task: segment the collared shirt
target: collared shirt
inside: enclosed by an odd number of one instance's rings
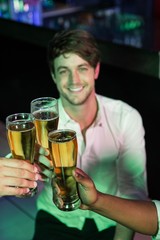
[[[77,166],[89,175],[93,180],[98,190],[102,192],[127,198],[136,199],[146,199],[148,194],[146,179],[146,158],[144,134],[145,134],[141,117],[138,111],[124,102],[105,97],[100,95],[96,95],[98,104],[98,112],[97,117],[93,124],[86,130],[86,144],[84,141],[79,124],[69,117],[63,108],[61,100],[59,98],[59,123],[58,128],[69,128],[75,130],[77,134],[78,146],[78,161]],[[64,212],[56,208],[52,200],[52,191],[49,183],[46,184],[38,199],[38,209],[42,209],[53,215],[68,226],[82,229],[84,224],[85,218],[91,218],[95,220],[97,226],[100,231],[116,224],[115,222],[96,213],[86,210],[80,210],[80,209],[70,212]]]
[[[160,240],[160,201],[156,200],[151,200],[153,201],[155,205],[157,210],[158,222],[158,231],[156,235],[156,236],[153,237],[153,239]]]

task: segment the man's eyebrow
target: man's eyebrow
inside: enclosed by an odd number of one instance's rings
[[[84,67],[84,66],[88,67],[90,65],[88,63],[84,63],[77,66],[80,67]]]

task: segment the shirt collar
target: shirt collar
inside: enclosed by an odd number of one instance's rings
[[[58,101],[59,115],[59,120],[60,122],[62,118],[63,120],[63,124],[65,125],[69,122],[73,122],[71,121],[75,122],[74,120],[70,118],[70,117],[66,112],[64,109],[64,107],[63,107],[61,99],[59,97]],[[92,125],[93,126],[102,126],[102,105],[100,99],[96,93],[96,97],[98,105],[98,111],[97,116],[95,120]]]
[[[63,121],[64,125],[68,123],[69,121],[73,121],[70,117],[66,112],[64,109],[64,107],[63,107],[61,99],[59,97],[58,102],[59,116],[59,120],[60,122],[63,118]]]

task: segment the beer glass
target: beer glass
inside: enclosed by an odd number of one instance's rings
[[[81,202],[78,193],[77,188],[77,184],[72,174],[72,171],[76,168],[77,158],[78,145],[77,143],[76,132],[72,130],[68,129],[61,129],[63,130],[58,130],[52,131],[48,134],[49,148],[51,158],[53,162],[54,172],[53,177],[51,181],[51,183],[53,190],[53,201],[57,207],[61,210],[66,211],[71,211],[76,209],[80,207]],[[58,194],[54,194],[55,189]],[[58,198],[55,197],[58,196]]]
[[[37,143],[43,147],[48,149],[48,133],[53,130],[56,130],[58,125],[59,118],[58,109],[58,104],[57,99],[50,97],[40,97],[42,98],[38,98],[31,101],[31,112],[34,117],[34,121],[36,129],[36,137]]]
[[[11,115],[7,116],[6,121],[7,137],[11,152],[12,156],[12,158],[15,158],[21,160],[26,160],[30,161],[30,163],[34,164],[34,152],[36,133],[32,115],[29,113],[16,113]],[[19,196],[17,197],[29,197],[34,196],[37,192],[37,187],[35,188],[30,190],[27,194]]]

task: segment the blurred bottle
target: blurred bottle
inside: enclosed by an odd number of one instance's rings
[[[0,0],[0,17],[5,18],[10,18],[10,17],[9,2],[6,0]]]
[[[41,0],[9,0],[11,17],[12,19],[17,21],[26,23],[35,25],[40,26],[42,25],[42,11]]]
[[[42,4],[42,8],[44,11],[51,10],[55,7],[55,1],[51,0],[41,0]]]

